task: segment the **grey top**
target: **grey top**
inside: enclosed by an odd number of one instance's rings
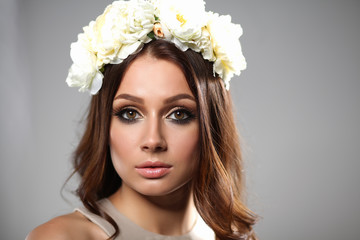
[[[167,236],[154,233],[146,230],[136,224],[129,219],[117,210],[113,204],[106,198],[99,202],[100,207],[110,216],[111,216],[120,228],[120,233],[115,240],[214,240],[215,238],[214,232],[209,228],[200,216],[198,216],[196,223],[190,232],[184,235],[178,236]],[[85,207],[81,207],[74,210],[83,214],[84,216],[97,225],[110,237],[115,231],[111,224],[101,217],[88,211]]]

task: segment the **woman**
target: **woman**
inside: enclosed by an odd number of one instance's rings
[[[257,239],[252,229],[257,217],[243,204],[242,160],[232,112],[230,95],[226,89],[233,74],[238,74],[246,66],[238,39],[241,34],[241,26],[230,23],[230,18],[205,12],[203,1],[190,1],[193,7],[189,9],[188,1],[117,1],[107,7],[104,13],[84,28],[84,33],[79,35],[77,42],[72,44],[71,55],[74,62],[66,82],[71,86],[79,86],[81,91],[89,90],[92,96],[85,132],[74,154],[74,173],[80,173],[81,182],[77,192],[84,205],[70,214],[58,217],[38,227],[29,234],[28,239],[195,239]]]

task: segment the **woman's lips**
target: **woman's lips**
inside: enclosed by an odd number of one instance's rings
[[[154,179],[163,177],[168,174],[171,171],[172,167],[173,166],[162,162],[156,161],[157,162],[147,161],[135,166],[136,171],[142,176],[145,178]]]

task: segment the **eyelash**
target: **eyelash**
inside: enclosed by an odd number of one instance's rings
[[[187,108],[182,107],[178,107],[172,111],[167,117],[167,119],[169,119],[175,123],[178,124],[186,124],[190,122],[197,117],[196,116],[192,111],[185,109]],[[180,113],[185,114],[186,118],[182,119],[178,119],[172,118],[169,117],[177,113]]]
[[[114,115],[121,121],[125,123],[132,124],[130,123],[135,123],[139,118],[138,116],[142,117],[141,116],[137,110],[131,107],[124,107],[126,108],[122,108],[118,110],[116,110],[114,111]],[[134,112],[136,117],[136,118],[133,119],[127,118],[123,115],[130,112]]]
[[[190,122],[194,119],[196,118],[196,116],[192,111],[188,110],[184,107],[178,107],[172,111],[166,118],[170,120],[176,124],[186,124]],[[114,110],[114,115],[121,121],[125,123],[131,124],[136,122],[137,121],[143,117],[141,115],[135,108],[131,107],[125,107],[118,110]],[[183,114],[184,114],[186,118],[182,119],[174,119],[177,117],[169,118],[173,115],[178,113]],[[135,118],[131,119],[125,117],[125,114],[131,112],[135,113]]]

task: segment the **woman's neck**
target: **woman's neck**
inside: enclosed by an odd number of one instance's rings
[[[147,230],[158,234],[175,236],[176,235],[182,235],[189,232],[194,225],[198,214],[194,205],[192,192],[188,186],[184,186],[173,192],[164,196],[145,196],[135,191],[124,184],[116,193],[109,197],[110,200],[118,210],[132,221],[141,227]]]

